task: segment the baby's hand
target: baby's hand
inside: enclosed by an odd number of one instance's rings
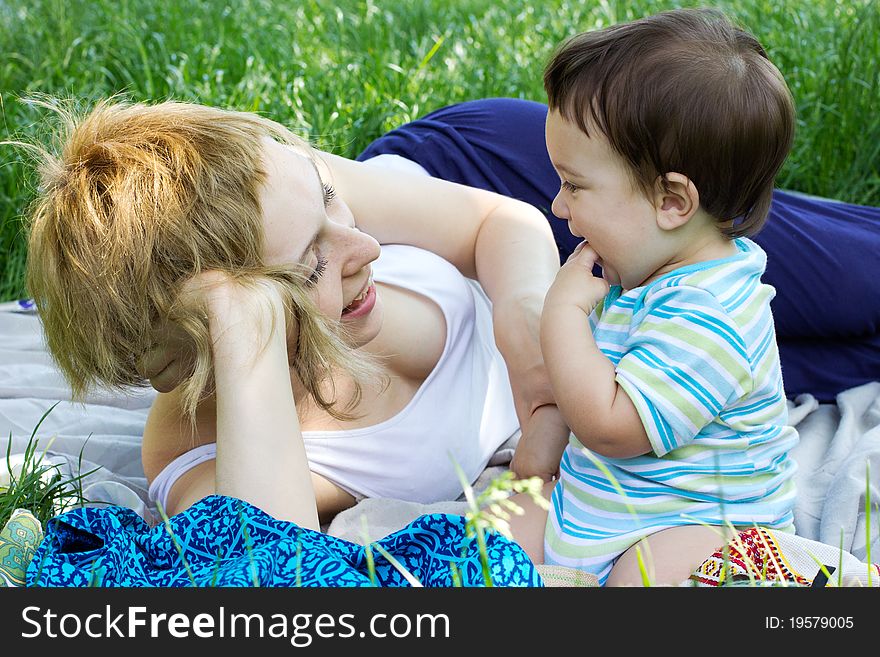
[[[597,253],[585,242],[581,242],[559,271],[545,299],[545,309],[553,305],[575,305],[581,308],[586,314],[590,313],[607,294],[609,290],[609,283],[603,278],[594,276],[592,272],[598,258]]]

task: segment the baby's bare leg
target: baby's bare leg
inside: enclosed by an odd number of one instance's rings
[[[651,585],[668,585],[677,586],[686,580],[697,567],[714,552],[727,543],[733,534],[729,527],[709,527],[698,525],[688,525],[660,531],[644,539],[624,552],[613,567],[604,586],[644,586],[636,552],[638,546],[641,550],[642,560],[645,566]]]
[[[520,493],[509,498],[523,509],[524,515],[511,515],[509,522],[514,541],[523,548],[535,564],[544,564],[544,551],[543,547],[545,526],[547,521],[548,511],[535,504],[530,495],[524,493]],[[551,494],[556,482],[552,481],[545,483],[542,489],[542,496],[549,502]]]

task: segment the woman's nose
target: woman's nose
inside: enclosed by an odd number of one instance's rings
[[[551,204],[551,212],[557,217],[561,219],[568,220],[569,216],[567,205],[561,198],[561,193],[558,192]]]
[[[368,234],[361,231],[354,226],[349,227],[351,228],[346,228],[347,234],[347,256],[344,264],[342,273],[344,277],[356,274],[369,264],[377,259],[380,253],[380,246],[377,240]]]

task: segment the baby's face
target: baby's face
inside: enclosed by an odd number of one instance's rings
[[[663,263],[657,263],[654,246],[660,238],[656,208],[635,183],[623,159],[612,150],[605,137],[595,129],[589,138],[575,123],[565,120],[557,111],[550,111],[546,124],[546,139],[549,156],[561,179],[560,189],[552,205],[553,214],[567,222],[572,235],[584,238],[598,254],[606,281],[629,289],[641,285]]]

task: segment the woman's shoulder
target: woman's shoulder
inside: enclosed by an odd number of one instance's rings
[[[404,244],[383,244],[380,256],[373,267],[375,280],[413,291],[428,297],[443,306],[470,299],[470,294],[467,279],[454,265],[439,255],[423,248]]]
[[[181,386],[173,391],[157,395],[150,409],[144,429],[142,448],[142,458],[145,476],[151,482],[166,465],[179,455],[200,445],[215,441],[216,413],[216,406],[213,396],[204,399],[199,406],[194,427],[184,415],[180,401],[182,394]]]

